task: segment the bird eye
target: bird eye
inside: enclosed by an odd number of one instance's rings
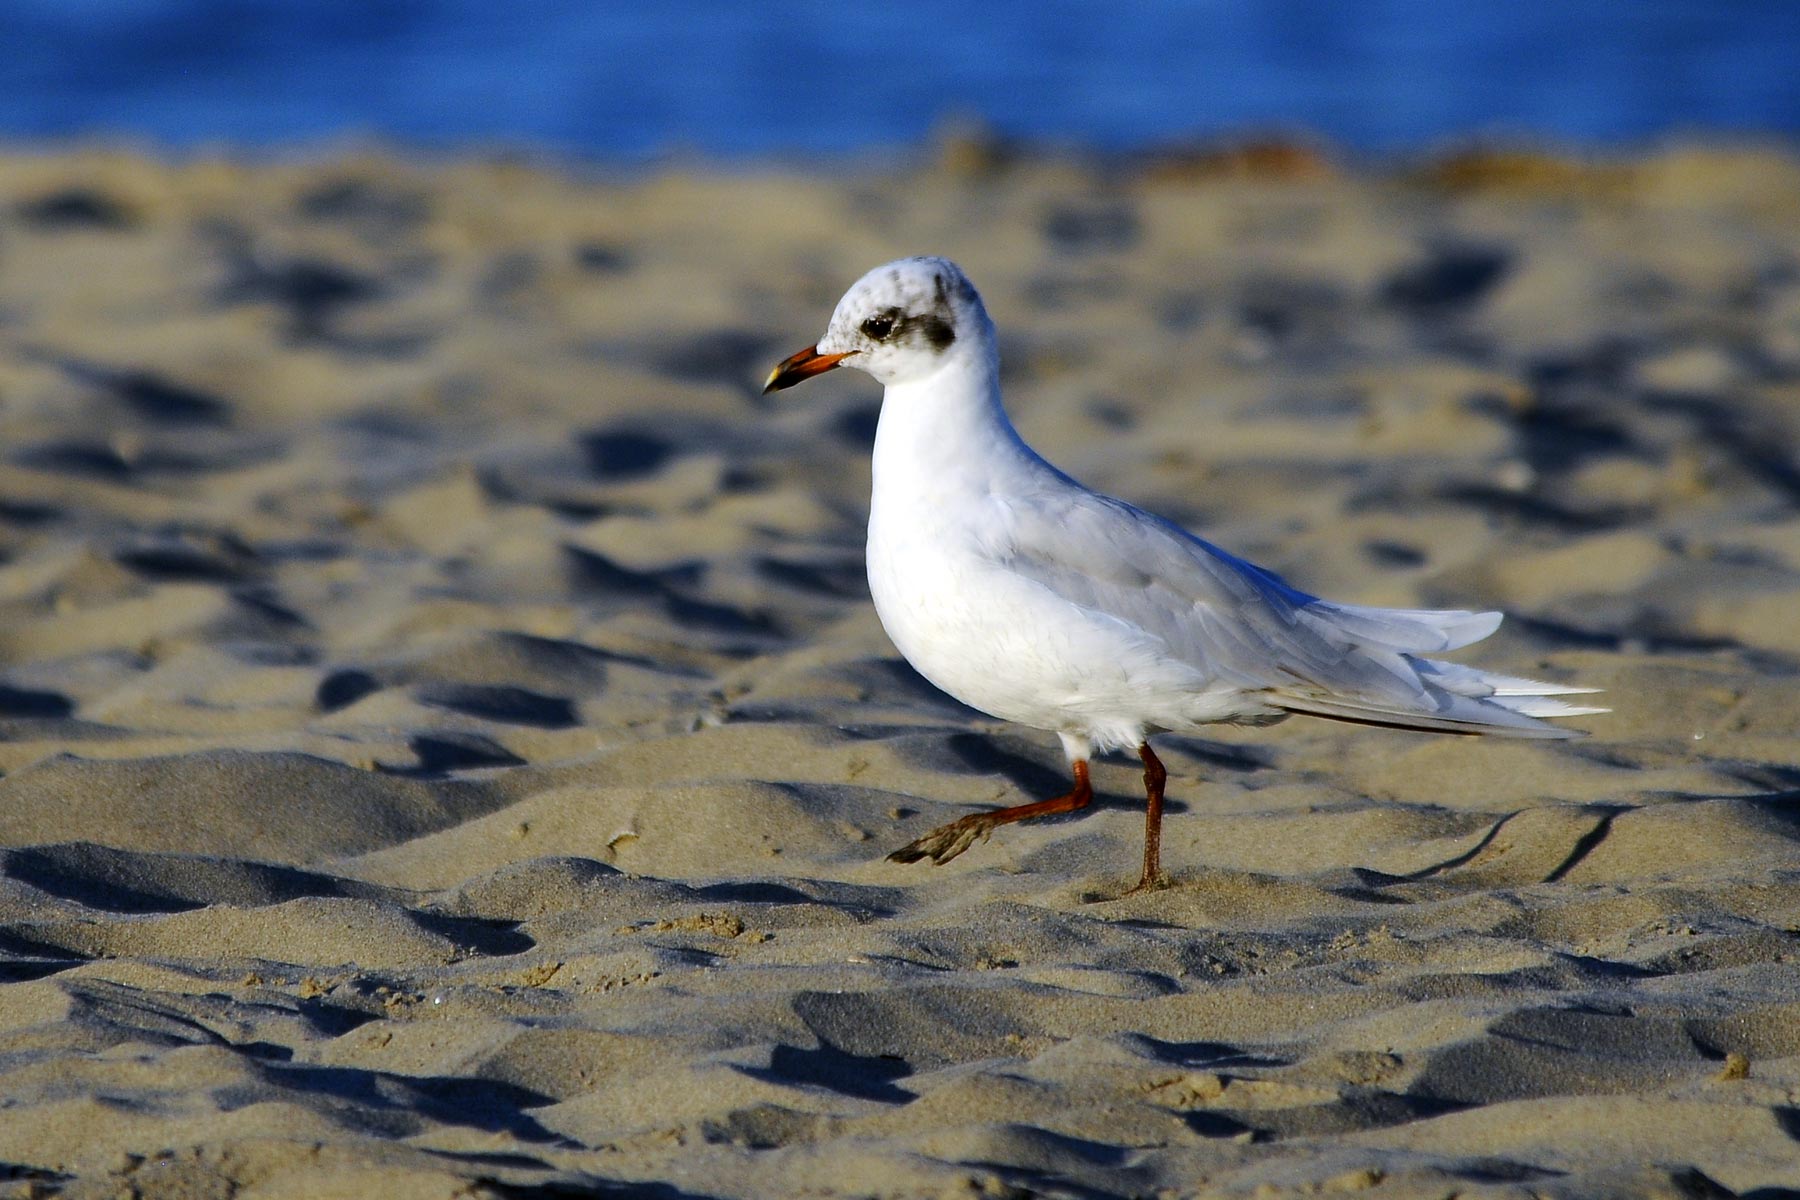
[[[895,324],[895,317],[891,314],[883,314],[867,318],[860,326],[862,332],[874,340],[879,341],[884,341],[892,334]]]

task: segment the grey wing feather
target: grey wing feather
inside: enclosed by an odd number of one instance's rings
[[[1575,735],[1537,719],[1608,711],[1566,704],[1549,696],[1592,691],[1489,673],[1416,655],[1459,648],[1489,636],[1501,622],[1501,613],[1390,609],[1334,604],[1294,588],[1277,575],[1122,502],[1084,491],[1060,490],[1008,509],[1005,540],[992,549],[1010,570],[1038,581],[1071,603],[1124,620],[1161,641],[1171,655],[1212,678],[1257,694],[1272,708],[1345,719],[1458,732],[1489,732],[1542,738]]]

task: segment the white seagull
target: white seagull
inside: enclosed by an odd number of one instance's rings
[[[914,257],[877,267],[854,284],[839,302],[823,338],[777,365],[766,380],[765,395],[842,365],[861,369],[886,386],[874,446],[866,570],[877,614],[893,643],[922,676],[963,703],[999,718],[1059,734],[1075,784],[1061,797],[971,814],[934,830],[889,856],[894,862],[949,861],[1002,823],[1083,809],[1092,799],[1087,759],[1098,750],[1135,749],[1143,763],[1148,810],[1140,891],[1163,885],[1158,851],[1165,770],[1146,740],[1155,732],[1190,732],[1212,723],[1267,725],[1297,713],[1402,729],[1539,738],[1578,736],[1541,720],[1607,712],[1551,697],[1596,691],[1499,675],[1423,656],[1478,642],[1497,629],[1503,614],[1359,607],[1322,600],[1152,514],[1083,487],[1026,446],[1002,409],[996,331],[976,290],[956,264],[939,257]]]

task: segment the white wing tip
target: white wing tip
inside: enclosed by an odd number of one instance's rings
[[[1569,703],[1545,694],[1506,695],[1497,693],[1486,701],[1511,712],[1535,718],[1565,718],[1609,713],[1612,709],[1604,707]],[[1594,689],[1573,689],[1585,692]]]
[[[1505,683],[1497,685],[1492,694],[1497,697],[1596,694],[1605,690],[1600,688],[1557,684],[1526,679],[1509,679]]]

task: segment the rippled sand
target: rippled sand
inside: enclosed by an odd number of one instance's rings
[[[297,164],[158,163],[96,151],[0,157],[0,1196],[1089,1196],[1369,1191],[1382,1197],[1773,1194],[1800,1181],[1800,451],[1800,164],[1777,153],[1680,150],[1605,165],[1480,153],[1373,176],[1280,148],[1102,167],[959,147],[917,168],[814,176],[700,170],[598,181],[512,163],[409,164],[372,154]],[[1309,722],[1158,743],[1171,772],[1165,892],[1114,899],[1135,878],[1142,817],[1133,762],[1097,766],[1101,803],[1084,816],[1008,828],[944,868],[886,864],[883,854],[956,813],[1063,789],[1056,740],[983,718],[934,691],[897,658],[871,612],[860,566],[876,389],[841,375],[765,402],[755,392],[770,362],[816,337],[842,288],[874,262],[925,251],[963,262],[1002,326],[1010,407],[1024,435],[1079,479],[1179,519],[1313,590],[1350,602],[1504,607],[1513,619],[1465,662],[1604,686],[1615,709],[1576,743],[1475,742]]]

